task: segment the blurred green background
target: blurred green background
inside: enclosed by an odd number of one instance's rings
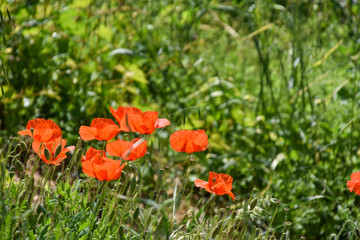
[[[94,117],[111,117],[109,107],[132,106],[145,110],[159,110],[159,116],[170,119],[172,126],[156,131],[151,137],[151,150],[153,158],[162,166],[177,166],[179,159],[184,160],[187,156],[176,153],[169,147],[168,138],[172,132],[179,129],[205,129],[209,136],[209,147],[206,152],[195,155],[196,165],[189,180],[200,178],[205,179],[209,171],[231,174],[234,179],[234,194],[241,200],[248,199],[253,188],[270,193],[289,208],[286,221],[291,222],[291,236],[298,238],[303,235],[310,239],[321,239],[340,230],[347,219],[356,221],[360,216],[358,196],[348,191],[346,183],[351,173],[360,170],[359,152],[360,84],[358,73],[360,56],[360,3],[355,0],[282,0],[194,1],[160,0],[156,1],[50,0],[7,1],[1,0],[0,5],[1,12],[0,71],[1,98],[0,107],[0,141],[2,145],[24,128],[28,120],[39,117],[52,119],[59,124],[67,141],[71,144],[76,144],[80,125],[89,125]],[[279,231],[283,229],[284,219],[276,219]],[[345,225],[345,230],[352,229],[352,225]]]

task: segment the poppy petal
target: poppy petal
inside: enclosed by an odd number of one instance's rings
[[[124,116],[124,108],[120,106],[119,108],[115,110],[111,107],[110,106],[110,110],[113,116],[116,120],[120,126],[121,128],[121,121]]]
[[[145,132],[141,133],[144,134],[150,134],[155,130],[155,126],[158,118],[158,112],[154,111],[145,111],[142,116],[144,125],[146,126]]]
[[[198,187],[203,188],[207,188],[205,187],[209,185],[209,183],[205,181],[200,179],[196,179],[195,182],[195,186]]]
[[[358,172],[354,172],[356,173],[351,174],[351,181],[360,181],[360,171]]]
[[[100,165],[99,165],[95,168],[94,169],[94,173],[96,178],[100,181],[102,181],[108,179],[107,176],[107,170]]]
[[[54,158],[53,159],[53,155],[52,158],[49,162],[49,164],[60,165],[61,162],[67,158],[66,154],[64,153],[66,152],[61,152],[59,155]]]
[[[95,174],[93,170],[92,163],[91,161],[83,161],[82,164],[82,169],[83,173],[84,173],[89,176],[91,177],[95,177]]]
[[[110,158],[100,155],[101,150],[97,150],[91,147],[82,159],[82,168],[84,173],[91,177],[95,177],[100,181],[106,180],[107,181],[118,179],[121,175],[121,172],[125,165],[125,162],[122,166],[120,161],[116,161]]]
[[[91,140],[95,139],[98,133],[97,129],[93,127],[83,126],[81,126],[79,130],[80,137],[85,141]]]
[[[34,139],[42,142],[46,142],[51,140],[54,139],[53,135],[54,137],[55,130],[53,129],[49,129],[41,128],[39,129],[35,129],[33,133],[33,137]]]
[[[212,188],[212,187],[216,181],[218,177],[218,174],[214,172],[209,172],[209,175],[208,180],[210,188]]]
[[[143,112],[139,109],[134,107],[125,107],[119,106],[117,110],[110,107],[110,111],[115,118],[119,125],[122,131],[131,132],[137,132],[141,134],[151,134],[156,128],[165,127],[171,123],[166,119],[158,119],[158,112],[154,111],[147,111]]]
[[[70,151],[73,151],[75,148],[75,146],[71,146],[64,148],[67,149]]]
[[[40,118],[36,118],[38,119],[29,120],[27,124],[26,129],[37,128],[43,128],[47,123],[46,119]]]
[[[231,197],[234,202],[235,202],[235,196],[234,195],[230,190],[227,194]]]
[[[21,135],[25,135],[32,136],[32,134],[31,130],[21,130],[23,131],[19,131],[18,134]]]
[[[196,147],[195,146],[196,151],[205,151],[208,145],[208,137],[205,132],[204,130],[196,130],[194,134],[195,135],[194,138],[193,142],[195,143]]]
[[[204,130],[180,130],[173,133],[170,137],[170,144],[172,148],[176,151],[189,153],[202,151],[206,150],[208,143],[208,138]]]
[[[98,128],[103,128],[109,125],[116,125],[113,120],[105,118],[95,118],[91,123],[91,127],[94,127],[100,129]]]
[[[122,143],[127,141],[121,140],[120,139],[115,141],[107,143],[106,146],[106,151],[109,155],[114,156],[120,157],[121,155],[121,151],[120,149],[124,146],[122,146],[123,144]]]
[[[155,124],[155,128],[162,128],[167,126],[170,125],[170,121],[168,119],[164,118],[162,119],[157,119]]]
[[[185,152],[186,146],[188,139],[188,132],[182,131],[177,131],[171,135],[170,138],[170,144],[172,148],[176,151],[181,152]]]
[[[232,188],[233,177],[232,179],[232,177],[226,174],[219,174],[220,178],[222,179],[229,190],[233,189]]]
[[[26,126],[26,130],[21,131],[17,132],[21,135],[28,135],[34,138],[34,140],[42,142],[47,142],[53,140],[62,136],[62,133],[60,128],[56,123],[51,120],[47,120],[40,118],[37,119],[29,120]]]
[[[42,143],[38,141],[33,141],[32,143],[32,147],[35,153],[37,154],[41,154],[41,152],[40,148]]]
[[[211,193],[212,193],[212,192],[209,186],[209,183],[203,180],[197,179],[195,181],[195,186],[198,187],[203,188],[207,191]]]
[[[356,181],[347,181],[347,185],[349,189],[350,192],[354,192],[353,191],[357,194],[360,195],[360,182]]]
[[[116,171],[113,177],[114,180],[119,179],[119,178],[121,175],[122,171],[126,164],[127,163],[124,163],[121,165],[120,166]]]
[[[106,146],[106,151],[107,151],[109,155],[114,156],[120,157],[125,160],[130,161],[132,161],[142,157],[146,154],[147,146],[147,141],[137,138],[129,142],[120,139],[113,142],[108,143]]]
[[[100,140],[108,141],[115,137],[120,131],[121,131],[117,125],[109,125],[101,129],[98,130],[98,135],[99,133],[97,140],[102,141]]]

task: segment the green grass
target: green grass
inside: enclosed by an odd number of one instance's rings
[[[13,164],[6,153],[10,140],[31,118],[40,117],[52,119],[60,125],[69,144],[76,144],[80,125],[89,125],[94,117],[110,117],[109,106],[130,105],[145,110],[159,110],[159,116],[168,118],[173,124],[150,138],[151,157],[141,162],[146,170],[142,179],[137,179],[140,189],[127,194],[138,194],[161,205],[172,198],[177,178],[180,190],[186,170],[186,157],[171,150],[168,141],[170,134],[178,129],[205,129],[209,136],[209,147],[206,152],[197,154],[186,186],[180,215],[184,217],[187,209],[201,210],[210,196],[194,188],[193,181],[197,178],[205,179],[209,171],[224,172],[234,177],[234,192],[239,201],[229,209],[244,209],[244,221],[224,221],[224,226],[236,225],[243,230],[233,231],[249,240],[260,234],[262,238],[269,238],[272,233],[278,238],[287,233],[288,238],[324,239],[329,238],[347,239],[355,238],[359,227],[359,197],[347,190],[346,183],[352,173],[359,170],[359,83],[358,78],[359,58],[359,4],[354,1],[249,1],[99,1],[64,1],[0,2],[0,8],[3,15],[0,26],[1,95],[0,108],[0,141],[2,145],[3,191],[12,196],[1,200],[9,220],[2,226],[8,237],[24,220],[17,219],[11,226],[11,218],[20,218],[33,206],[24,200],[23,206],[16,199],[32,177],[23,173],[18,184],[5,176]],[[148,236],[157,239],[156,232],[165,238],[173,233],[199,234],[203,217],[189,214],[191,224],[180,228],[181,223],[174,224],[171,218],[170,202],[165,206],[155,210],[164,222],[140,223],[130,214],[122,226],[125,238],[142,234],[152,225],[155,230]],[[53,221],[48,228],[56,229],[57,224],[69,224],[72,220],[81,222],[71,210],[53,219],[44,213],[44,219],[37,223],[26,225],[38,236],[45,225],[43,221]],[[109,230],[112,235],[120,225],[107,227],[104,218],[84,210],[93,208],[86,201],[85,208],[79,207],[86,215],[86,223],[99,223],[93,233]],[[231,211],[225,210],[229,199],[217,197],[204,228],[215,229],[210,224],[219,211],[226,211],[231,218]],[[172,184],[161,185],[162,201],[157,202],[154,197],[157,180],[151,178],[167,167],[166,177]],[[255,197],[250,195],[255,187],[259,206],[265,210],[258,214],[248,214],[245,205]],[[119,199],[118,206],[129,204],[128,209],[143,211],[152,207],[142,202],[126,203],[126,199]],[[80,175],[79,183],[84,192],[88,192],[85,177]],[[66,188],[63,181],[57,181],[55,191]],[[29,159],[21,155],[20,162],[26,166]],[[121,212],[116,212],[114,219],[125,219]],[[77,225],[71,232],[76,235],[81,226]],[[70,184],[70,193],[75,192],[75,184]],[[35,210],[26,216],[40,216]],[[68,209],[79,209],[73,204],[67,205]],[[73,165],[74,174],[82,171]],[[270,198],[277,198],[281,203],[273,203]],[[168,233],[160,230],[169,224]],[[78,198],[84,198],[84,193],[77,192]],[[42,168],[41,176],[50,171]],[[85,230],[83,236],[88,236],[90,230]],[[110,182],[106,192],[113,188]],[[68,174],[64,169],[60,175]],[[15,189],[8,193],[8,187]]]
[[[171,177],[171,172],[170,168],[156,169],[152,168],[152,159],[148,155],[143,159],[128,163],[119,180],[101,182],[95,179],[89,178],[78,171],[82,149],[80,141],[71,160],[61,166],[46,165],[38,158],[32,158],[22,165],[21,158],[28,155],[34,155],[20,139],[14,138],[11,143],[6,158],[12,165],[9,170],[5,170],[5,163],[1,163],[2,175],[0,184],[2,193],[1,206],[0,233],[4,238],[13,239],[166,239],[232,239],[261,237],[266,235],[273,236],[272,223],[273,217],[284,212],[279,202],[268,195],[261,195],[255,190],[250,199],[233,204],[227,197],[218,197],[223,202],[227,201],[226,207],[218,207],[215,200],[216,196],[200,196],[192,191],[184,194],[183,184],[187,182],[185,177],[192,171],[193,161],[188,161],[184,176],[179,176],[175,183]],[[152,181],[146,178],[156,178],[154,187],[151,191],[143,189]],[[190,207],[181,204],[197,200],[197,204]],[[268,228],[266,231],[260,227],[266,224]],[[172,194],[166,191],[169,187],[173,189]],[[152,176],[147,176],[150,171],[154,172]],[[278,227],[286,229],[286,225]],[[41,174],[36,173],[41,170]]]

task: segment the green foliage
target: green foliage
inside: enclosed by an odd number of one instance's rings
[[[156,138],[151,136],[151,156],[143,176],[144,183],[132,181],[127,188],[136,189],[136,184],[140,184],[141,194],[147,197],[172,190],[165,184],[156,182],[152,177],[167,167],[166,177],[174,179],[186,173],[183,156],[169,150],[168,138],[178,125],[185,129],[202,128],[208,133],[210,142],[207,154],[196,154],[194,169],[188,176],[191,181],[206,175],[209,170],[231,174],[234,178],[234,191],[240,200],[249,199],[254,186],[267,196],[269,191],[287,207],[286,220],[290,225],[284,225],[283,216],[269,212],[266,227],[254,224],[265,238],[273,234],[278,237],[284,232],[292,238],[322,239],[330,236],[341,239],[354,237],[360,212],[357,207],[359,199],[345,187],[351,173],[359,170],[359,83],[358,79],[359,49],[359,4],[354,1],[249,1],[165,1],[84,1],[80,0],[46,1],[15,1],[1,2],[0,84],[1,88],[0,115],[0,143],[5,146],[2,150],[2,190],[8,189],[16,193],[2,200],[2,226],[8,237],[17,231],[21,239],[18,223],[34,215],[30,204],[23,206],[30,197],[19,194],[24,188],[10,182],[16,172],[26,171],[25,156],[5,155],[7,139],[24,127],[28,120],[37,117],[51,118],[63,128],[65,137],[71,145],[77,142],[79,125],[88,125],[93,117],[110,117],[109,106],[130,105],[146,110],[159,110],[162,117],[166,117],[173,123],[168,130],[158,130]],[[150,219],[151,207],[143,209],[137,203],[127,207],[124,214],[116,212],[113,219],[125,219],[127,224],[108,226],[105,221],[97,218],[90,203],[85,201],[78,212],[74,206],[65,206],[65,213],[52,213],[60,203],[55,196],[42,200],[46,211],[40,224],[26,222],[24,232],[31,239],[51,232],[50,236],[83,236],[87,239],[90,231],[97,237],[109,237],[116,233],[119,238],[138,237],[138,231],[155,239],[160,236],[181,236],[200,232],[195,223],[186,225],[186,230],[174,227],[168,213],[155,208],[157,219]],[[199,193],[193,193],[186,203],[196,207]],[[254,228],[239,233],[249,238],[253,237]],[[138,222],[128,212],[137,210]],[[189,184],[184,186],[186,194],[190,194],[192,189]],[[269,219],[273,219],[276,224],[270,229]],[[56,231],[58,225],[65,225],[64,230]],[[65,189],[60,180],[57,189]],[[72,184],[70,192],[79,191]],[[81,190],[86,183],[80,179]],[[32,179],[23,173],[25,181]],[[12,220],[12,216],[19,216],[19,220]],[[217,207],[226,207],[219,201]],[[155,186],[162,190],[153,192]]]
[[[0,235],[9,239],[102,239],[178,239],[182,238],[219,239],[233,239],[275,236],[274,227],[274,218],[283,213],[281,205],[268,194],[262,195],[255,192],[250,199],[224,208],[216,208],[215,195],[199,198],[196,208],[188,210],[181,219],[177,219],[180,215],[176,212],[181,211],[181,206],[175,203],[176,196],[181,195],[181,189],[177,190],[178,183],[175,184],[174,197],[170,197],[161,185],[165,178],[159,177],[151,199],[143,196],[148,192],[140,187],[146,183],[141,169],[129,163],[126,171],[119,180],[107,182],[101,182],[94,179],[83,179],[76,176],[77,166],[59,169],[54,166],[47,165],[40,179],[32,169],[41,161],[38,157],[34,162],[28,162],[26,167],[29,171],[23,178],[19,178],[21,172],[17,171],[16,176],[10,175],[10,171],[4,169],[0,184],[1,190],[0,206],[1,204]],[[9,147],[9,152],[2,158],[1,166],[5,165],[13,154],[18,152],[26,154],[28,150],[23,150],[12,145],[20,140],[14,139]],[[188,201],[193,194],[189,194],[184,201]],[[167,168],[162,174],[157,176],[166,175]],[[284,225],[280,222],[277,227]],[[76,160],[74,155],[71,161]]]

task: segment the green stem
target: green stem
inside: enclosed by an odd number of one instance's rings
[[[204,215],[201,225],[198,237],[200,237],[205,225],[206,220],[206,216],[210,208],[210,207],[213,203],[215,199],[216,195],[214,194],[212,194],[210,198],[207,202],[205,206]]]

